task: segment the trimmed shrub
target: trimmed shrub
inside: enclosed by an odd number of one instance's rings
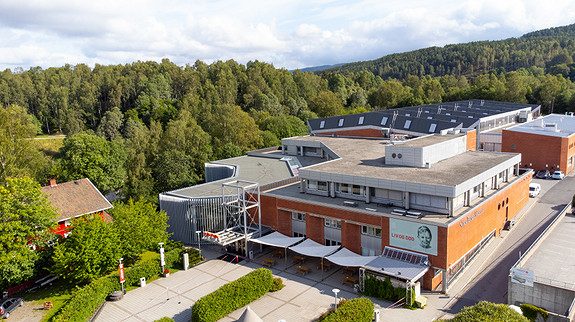
[[[526,305],[525,303],[520,305],[521,310],[523,314],[523,315],[531,321],[535,321],[537,318],[538,314],[542,314],[541,315],[545,321],[548,317],[548,312],[545,310],[541,308],[537,307],[533,305],[527,304]]]
[[[322,315],[318,321],[333,322],[347,322],[345,321],[369,322],[373,320],[374,310],[374,305],[369,299],[365,298],[356,298],[351,300],[342,300],[338,305],[338,309],[336,313],[333,309],[329,311],[327,315]]]
[[[163,317],[163,318],[153,321],[156,322],[173,322],[175,321],[171,318],[167,317]]]
[[[78,287],[69,301],[63,305],[57,313],[52,317],[51,321],[86,321],[104,301],[111,292],[121,289],[118,272],[116,272],[96,280],[82,287]],[[138,285],[141,277],[148,279],[157,275],[161,274],[160,260],[159,255],[151,259],[126,268],[125,273],[126,285]],[[184,251],[181,249],[173,249],[165,253],[166,268],[176,268],[181,266],[181,255]],[[199,262],[199,252],[196,250],[188,250],[191,266]]]
[[[211,322],[216,321],[228,314],[246,305],[259,298],[268,292],[272,286],[273,280],[272,272],[268,269],[260,268],[234,281],[224,285],[217,290],[199,299],[192,308],[192,322]]]
[[[467,307],[465,307],[451,319],[444,321],[458,322],[481,321],[506,322],[528,322],[528,319],[505,304],[497,304],[485,301],[481,301],[475,305]]]
[[[400,287],[396,288],[393,287],[390,278],[387,278],[383,281],[379,279],[372,275],[368,274],[365,281],[365,285],[363,295],[369,296],[388,301],[394,302],[406,296],[405,289]]]
[[[285,287],[281,278],[277,277],[273,279],[273,282],[271,287],[269,291],[272,292],[274,292],[280,290]]]
[[[117,273],[115,276],[109,276],[98,279],[76,290],[72,298],[65,304],[60,309],[51,319],[51,321],[84,321],[89,319],[89,318],[100,305],[104,302],[106,297],[112,292],[120,289]]]

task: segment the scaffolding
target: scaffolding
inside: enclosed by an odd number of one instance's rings
[[[249,238],[258,237],[262,235],[260,200],[260,188],[258,183],[249,181],[240,180],[231,181],[222,184],[222,204],[224,223],[224,230],[214,233],[207,232],[203,234],[211,241],[224,246],[243,240],[244,244],[245,256],[248,257],[248,247],[247,243]]]

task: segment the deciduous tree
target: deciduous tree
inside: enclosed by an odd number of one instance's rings
[[[54,236],[50,229],[55,225],[56,212],[48,200],[46,195],[42,193],[40,185],[28,177],[20,177],[16,178],[7,178],[5,185],[0,185],[0,290],[19,283],[33,276],[36,270],[35,266],[39,258],[39,253]],[[29,249],[34,245],[38,246],[36,252]]]
[[[57,245],[54,250],[53,258],[54,264],[53,271],[64,278],[72,281],[76,283],[82,283],[91,281],[111,271],[115,266],[121,255],[121,245],[113,223],[105,222],[99,214],[84,216],[75,220],[72,225],[71,230],[71,234]]]

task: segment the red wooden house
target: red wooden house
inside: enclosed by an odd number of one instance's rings
[[[42,187],[42,191],[47,194],[50,201],[57,209],[59,216],[55,219],[59,222],[55,230],[56,234],[66,237],[69,232],[67,227],[71,224],[73,219],[89,214],[96,214],[101,216],[105,220],[111,220],[110,215],[105,211],[113,207],[112,205],[93,184],[89,179],[86,178],[58,184],[54,179],[50,180],[50,185]]]

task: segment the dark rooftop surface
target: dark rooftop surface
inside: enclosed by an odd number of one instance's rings
[[[57,208],[59,216],[56,218],[58,221],[83,215],[105,210],[112,208],[110,203],[91,182],[88,178],[58,184],[55,186],[46,186],[42,187],[42,192],[48,195],[48,200]]]

